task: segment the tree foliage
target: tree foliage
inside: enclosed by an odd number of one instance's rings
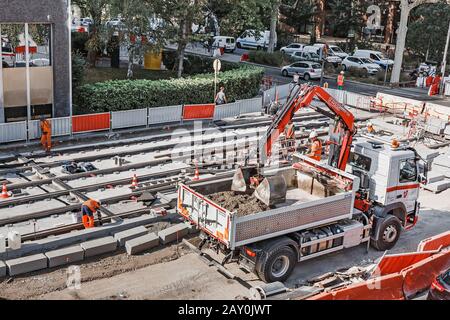
[[[430,60],[440,61],[442,60],[450,19],[450,6],[444,0],[442,2],[425,6],[418,7],[411,12],[411,15],[407,38],[407,46],[415,53],[423,58],[425,58],[427,54],[427,50],[429,50],[429,54],[428,56]]]

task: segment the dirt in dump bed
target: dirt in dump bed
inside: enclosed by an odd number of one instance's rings
[[[208,197],[213,201],[229,211],[237,211],[239,216],[244,216],[263,211],[268,211],[269,207],[252,195],[241,194],[231,191],[221,192],[209,195]]]

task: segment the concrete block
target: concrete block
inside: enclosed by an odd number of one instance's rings
[[[427,178],[427,184],[430,184],[441,181],[445,179],[445,175],[441,173],[433,171],[429,172],[428,171]]]
[[[435,182],[424,186],[424,189],[431,191],[435,193],[441,192],[449,188],[450,186],[450,181],[448,180],[442,180],[444,181]]]
[[[159,232],[158,235],[159,239],[162,244],[167,244],[174,241],[179,240],[188,234],[189,230],[187,225],[183,223],[182,223],[170,227],[166,229]]]
[[[145,235],[126,241],[125,245],[126,251],[128,255],[132,255],[137,254],[141,252],[158,246],[159,244],[159,238],[157,234],[155,233],[150,233]]]
[[[7,269],[5,263],[2,261],[0,261],[0,278],[6,276],[7,272]]]
[[[47,268],[47,258],[43,253],[19,258],[5,261],[8,268],[9,276],[13,276],[26,273],[43,269]]]
[[[117,248],[117,241],[111,235],[110,237],[106,237],[93,240],[81,243],[81,247],[84,249],[85,253],[85,258],[86,258],[106,253],[115,251]]]
[[[48,264],[49,268],[63,265],[84,260],[84,250],[79,246],[74,246],[67,248],[60,249],[47,252],[45,254],[48,259]]]
[[[140,226],[135,228],[119,232],[114,234],[114,237],[118,243],[121,247],[125,245],[126,241],[139,237],[148,233],[148,228],[147,230],[144,226]]]

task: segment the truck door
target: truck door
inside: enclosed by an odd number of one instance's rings
[[[397,185],[392,186],[388,188],[388,199],[395,200],[392,202],[403,202],[408,212],[414,211],[416,202],[418,198],[420,185],[418,181],[418,168],[417,163],[415,159],[404,159],[398,161],[398,165],[393,167],[398,168],[398,172]]]

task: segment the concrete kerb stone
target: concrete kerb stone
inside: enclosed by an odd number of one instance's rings
[[[180,240],[189,233],[189,230],[187,225],[183,223],[182,223],[175,225],[168,228],[159,232],[158,235],[159,239],[162,244],[167,244],[175,241]]]
[[[126,241],[125,245],[126,251],[128,255],[134,255],[139,253],[153,248],[159,246],[159,238],[157,234],[155,233],[150,233],[137,238],[136,238]]]
[[[434,193],[438,193],[443,191],[449,188],[450,186],[450,181],[448,180],[442,180],[444,181],[440,181],[428,184],[424,186],[424,189],[431,191]]]
[[[111,236],[107,237],[106,237],[88,241],[81,243],[80,246],[84,249],[86,258],[91,257],[102,254],[115,251],[117,248],[117,241]]]
[[[6,264],[2,261],[0,261],[0,278],[3,277],[5,277],[7,273],[7,271]]]
[[[45,252],[71,246],[89,240],[113,235],[115,233],[139,226],[156,223],[156,222],[169,220],[178,217],[178,214],[169,211],[169,215],[156,217],[151,215],[144,215],[139,217],[127,219],[117,223],[105,224],[103,227],[82,230],[30,242],[23,243],[21,249],[12,251],[8,251],[4,253],[0,253],[0,260],[4,260],[18,258],[26,255]]]
[[[51,268],[71,263],[81,261],[84,259],[84,251],[82,247],[78,245],[66,248],[50,251],[45,253],[45,255],[48,259],[48,264],[49,268]]]
[[[114,237],[120,247],[124,246],[127,241],[144,235],[149,232],[148,231],[144,226],[140,226],[135,228],[119,232],[114,234]]]
[[[41,254],[37,254],[20,258],[4,261],[8,267],[8,272],[10,276],[14,276],[43,269],[47,268],[48,263],[47,258],[44,254],[40,253]]]

